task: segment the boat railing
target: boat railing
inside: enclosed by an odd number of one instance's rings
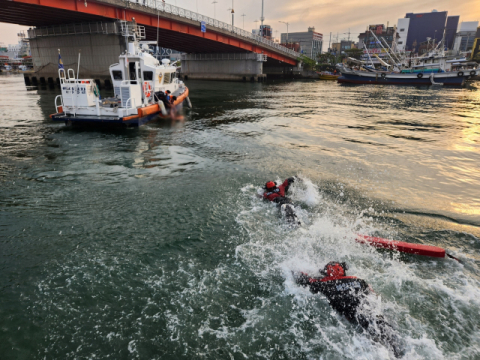
[[[64,108],[63,98],[62,95],[58,95],[55,97],[55,101],[56,113],[59,113],[59,107],[62,107],[62,111]],[[60,103],[58,106],[58,99],[60,99]]]
[[[125,106],[127,110],[135,109],[136,108],[135,99],[130,97],[126,102],[126,105]],[[132,107],[128,107],[129,102]],[[133,102],[133,107],[132,105]]]

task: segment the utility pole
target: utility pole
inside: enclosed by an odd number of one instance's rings
[[[214,5],[214,19],[216,19],[216,3],[219,3],[215,0],[211,3]]]
[[[263,23],[265,19],[264,16],[264,0],[262,0],[261,19],[260,17],[261,23],[262,35],[263,37]]]
[[[243,17],[243,31],[244,29],[244,20],[246,15],[244,14],[240,15]]]
[[[331,42],[332,32],[330,32],[330,36],[329,43],[328,51],[331,52],[331,48],[330,45],[331,47]]]

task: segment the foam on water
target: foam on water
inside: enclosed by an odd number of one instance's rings
[[[291,300],[291,307],[284,310],[290,312],[290,329],[301,342],[301,351],[311,355],[320,354],[326,359],[347,358],[383,359],[393,355],[383,346],[373,342],[334,312],[322,295],[314,295],[294,282],[291,271],[302,271],[317,275],[319,269],[331,260],[346,261],[350,267],[348,273],[364,279],[373,287],[377,295],[373,300],[375,312],[385,314],[386,319],[397,329],[406,346],[405,359],[463,358],[456,343],[465,343],[465,337],[469,339],[470,347],[462,348],[463,352],[478,353],[479,326],[468,318],[473,309],[480,309],[480,293],[478,279],[472,278],[461,264],[451,260],[416,257],[404,258],[398,253],[382,252],[355,242],[355,234],[359,231],[365,233],[380,231],[395,233],[395,229],[388,229],[388,224],[377,223],[364,215],[375,211],[371,209],[365,209],[356,217],[351,216],[351,211],[323,198],[314,183],[303,177],[303,183],[297,182],[291,189],[292,199],[301,204],[309,223],[297,229],[289,229],[278,222],[271,203],[260,203],[253,193],[260,191],[252,185],[244,186],[243,193],[251,198],[246,210],[239,214],[238,221],[249,233],[249,241],[237,247],[236,257],[256,274],[264,285],[282,282],[283,291],[277,295]],[[309,323],[310,329],[306,329],[305,322]],[[263,215],[264,221],[257,221]]]

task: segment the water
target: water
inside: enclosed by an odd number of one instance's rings
[[[332,82],[271,82],[263,84],[188,81],[194,108],[183,123],[155,122],[136,130],[71,129],[49,120],[57,90],[25,88],[21,76],[0,76],[0,352],[2,359],[104,358],[125,359],[384,359],[393,355],[332,311],[325,299],[293,284],[290,270],[314,272],[331,260],[348,261],[351,274],[364,279],[377,291],[377,308],[397,329],[406,346],[405,359],[478,359],[480,355],[480,253],[480,83],[460,89],[364,86],[341,86]],[[279,218],[276,208],[259,200],[256,195],[267,180],[281,181],[292,174],[305,179],[292,187],[292,198],[297,202],[303,226],[292,230]],[[376,250],[353,242],[356,232],[439,246],[462,260],[434,259]]]

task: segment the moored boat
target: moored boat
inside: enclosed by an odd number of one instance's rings
[[[480,70],[476,69],[473,69],[468,72],[415,72],[409,73],[370,71],[355,70],[344,66],[337,66],[342,74],[338,79],[339,83],[369,84],[386,85],[436,85],[440,84],[450,86],[463,86],[466,80],[480,74]]]
[[[326,71],[323,71],[318,73],[319,77],[319,79],[324,80],[337,80],[340,76],[340,74],[334,74],[330,72]]]
[[[55,121],[62,121],[68,124],[117,124],[131,126],[140,126],[157,117],[174,118],[185,102],[191,107],[188,88],[176,77],[176,67],[170,64],[169,59],[164,59],[161,63],[154,57],[150,53],[148,42],[139,42],[138,39],[144,38],[145,29],[133,23],[122,22],[122,31],[126,39],[126,52],[119,56],[119,62],[110,66],[109,70],[114,90],[114,97],[102,99],[94,79],[80,79],[76,77],[73,69],[63,70],[63,64],[59,70],[60,85],[62,93],[55,98],[56,113],[49,116]]]

